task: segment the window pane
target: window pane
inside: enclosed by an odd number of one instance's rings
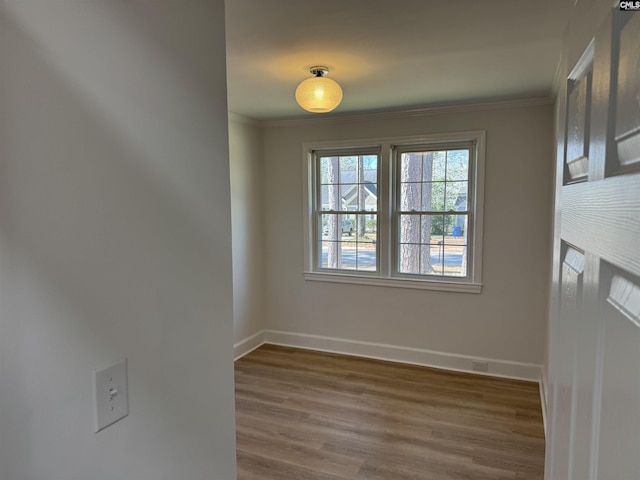
[[[325,184],[329,183],[329,168],[330,162],[329,158],[325,157],[321,157],[320,160],[320,182],[321,184]]]
[[[468,174],[469,152],[468,150],[453,150],[447,152],[447,172],[446,177],[447,181],[458,180],[467,180],[469,176]]]
[[[360,155],[358,160],[362,163],[362,167],[365,172],[370,171],[377,171],[377,166],[378,160],[377,155]],[[367,180],[373,181],[377,181],[377,177],[372,178],[367,178]]]
[[[399,269],[400,273],[413,274],[440,274],[442,270],[442,245],[416,244],[401,244],[399,251]]]
[[[458,276],[466,277],[467,225],[468,215],[420,215],[404,214],[399,217],[399,248],[398,269],[399,273],[429,275]]]
[[[449,246],[445,245],[443,250],[444,260],[444,275],[451,276],[466,276],[466,261],[467,247],[463,246]]]
[[[467,215],[447,215],[444,222],[447,224],[446,237],[446,243],[448,244],[467,245]]]
[[[321,241],[320,244],[320,251],[321,253],[319,261],[321,268],[338,268],[338,263],[340,246],[339,242]]]
[[[421,243],[421,220],[419,215],[412,215],[406,214],[404,215],[400,215],[399,230],[399,243]]]
[[[422,211],[441,211],[445,210],[445,192],[446,188],[444,182],[428,182],[423,184],[423,196]]]
[[[452,235],[452,231],[454,219],[455,215],[445,215],[444,218],[443,230],[445,237],[445,239],[450,238]]]
[[[326,240],[332,240],[336,241],[345,236],[348,237],[356,234],[356,215],[321,214],[321,223],[319,227],[321,230],[322,238]]]
[[[429,256],[430,263],[429,267],[431,275],[442,275],[444,270],[444,248],[443,244],[432,244],[428,246],[430,253],[430,258]]]
[[[320,157],[320,210],[377,210],[377,199],[378,193],[377,182],[377,155],[363,155],[359,156]]]
[[[340,232],[343,237],[346,236],[350,237],[354,235],[356,231],[356,215],[342,215],[341,218],[340,228]]]
[[[357,255],[357,251],[356,242],[348,241],[350,242],[342,242],[340,252],[341,263],[338,268],[354,270],[357,268],[356,261]]]
[[[367,205],[367,201],[369,197],[371,197],[369,188],[366,183],[360,183],[357,185],[356,200],[356,206],[357,210],[365,210]],[[372,197],[370,201],[373,203],[371,210],[375,210],[377,207],[376,202]]]
[[[455,210],[458,204],[458,210],[466,209],[466,198],[468,194],[468,174],[469,150],[451,150],[453,151],[418,152],[404,153],[401,158],[400,187],[400,207],[402,211],[440,211]]]
[[[324,157],[320,159],[320,174],[321,178],[320,193],[320,204],[317,209],[320,210],[331,210],[335,211],[340,209],[341,202],[338,182],[339,172],[339,157]]]
[[[358,215],[355,224],[356,228],[355,232],[357,244],[357,266],[358,270],[376,271],[376,265],[377,219],[377,215]]]
[[[439,247],[428,244],[422,244],[421,247],[421,263],[420,267],[421,269],[419,273],[423,274],[427,274],[431,275],[439,273],[439,266],[437,256],[439,251]]]
[[[355,184],[344,184],[340,186],[340,196],[341,210],[358,210],[358,186]]]
[[[323,240],[329,240],[338,241],[338,215],[334,214],[321,214],[321,231]]]
[[[425,155],[423,167],[423,181],[444,181],[446,177],[446,152],[440,151],[430,152],[430,156]]]
[[[366,182],[357,185],[357,209],[363,211],[363,210],[376,211],[377,209],[377,184],[372,182]]]
[[[322,184],[334,184],[339,183],[339,157],[320,157],[320,176]]]
[[[378,195],[377,160],[377,156],[366,155],[359,157],[358,162],[357,178],[358,188],[358,209],[362,210],[377,211]]]
[[[368,237],[373,239],[373,241],[377,241],[377,214],[372,214],[368,215],[365,215],[365,233]]]
[[[322,234],[319,244],[319,268],[354,270],[375,271],[377,267],[376,245],[377,241],[377,214],[362,215],[348,214],[320,214],[319,219],[319,224]]]
[[[357,260],[358,270],[369,271],[376,271],[376,255],[375,244],[369,247],[360,243],[359,246],[357,256]]]
[[[421,209],[422,183],[403,183],[401,186],[400,202],[401,210],[406,212],[411,211],[420,211]]]
[[[444,234],[441,227],[443,220],[443,215],[423,215],[421,221],[422,243],[429,243],[433,244],[444,243]]]
[[[357,177],[356,172],[358,161],[358,156],[340,156],[340,183],[346,184],[348,183],[352,184],[357,182]]]
[[[456,181],[454,182],[448,182],[446,190],[446,206],[445,210],[465,211],[467,209],[468,181]]]
[[[404,153],[401,155],[400,182],[418,182],[422,180],[422,171],[423,155],[419,152],[415,153],[411,152],[412,153]]]
[[[400,273],[412,273],[416,274],[419,273],[420,254],[421,250],[420,245],[412,244],[400,244],[399,253],[398,269]]]
[[[430,242],[436,244],[439,242],[443,241],[445,232],[445,215],[430,215],[430,227],[431,237]]]
[[[342,268],[342,242],[338,241],[323,241],[321,248],[321,254],[320,263],[323,268],[338,269]]]
[[[468,190],[465,192],[463,192],[458,195],[454,208],[454,210],[459,211],[467,211],[468,209]]]
[[[329,197],[329,188],[331,188],[327,185],[322,184],[321,186],[320,184],[320,200],[321,204],[319,205],[319,209],[325,211],[330,210]]]
[[[363,241],[367,240],[366,227],[366,215],[356,215],[353,222],[354,234],[357,238],[358,241]]]

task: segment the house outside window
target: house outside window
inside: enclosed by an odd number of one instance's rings
[[[481,289],[482,215],[484,172],[485,132],[462,132],[464,133],[352,141],[307,143],[303,147],[305,162],[305,233],[305,279],[312,280],[479,293]]]

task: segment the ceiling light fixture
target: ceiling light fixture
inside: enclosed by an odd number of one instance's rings
[[[324,76],[328,73],[328,68],[323,66],[315,66],[310,68],[310,72],[314,76],[305,80],[299,84],[296,90],[295,95],[296,100],[301,107],[306,110],[313,113],[326,113],[332,111],[341,103],[343,96],[342,90],[338,83],[331,79]]]

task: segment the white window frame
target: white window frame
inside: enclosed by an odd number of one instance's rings
[[[304,276],[305,280],[341,283],[472,293],[480,293],[482,288],[482,254],[486,131],[470,131],[429,135],[351,140],[312,142],[303,142],[303,200]],[[474,145],[470,159],[469,198],[470,202],[468,219],[469,241],[468,253],[469,257],[467,277],[441,277],[433,275],[406,275],[395,273],[396,267],[397,229],[395,220],[396,184],[399,184],[394,169],[397,162],[394,156],[396,152],[410,146],[417,148],[452,148],[465,143]],[[361,151],[365,149],[378,149],[378,214],[377,271],[371,272],[320,269],[317,265],[317,224],[314,210],[317,184],[314,157],[316,153]]]

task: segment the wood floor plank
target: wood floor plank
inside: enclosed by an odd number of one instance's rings
[[[534,383],[474,375],[409,365],[268,345],[264,345],[235,363],[238,480],[401,480],[405,479],[420,480],[540,480],[544,475],[544,439],[538,385]]]
[[[313,448],[313,445],[305,444],[297,444],[289,442],[278,442],[266,441],[258,436],[238,433],[236,441],[242,445],[243,451],[255,454],[271,460],[301,468],[306,468],[319,473],[353,478],[359,471],[364,461],[360,458],[319,448]]]
[[[238,450],[237,458],[238,468],[238,480],[347,480],[354,477],[340,475],[336,475],[315,471],[310,468],[303,467],[253,454],[242,450]]]

